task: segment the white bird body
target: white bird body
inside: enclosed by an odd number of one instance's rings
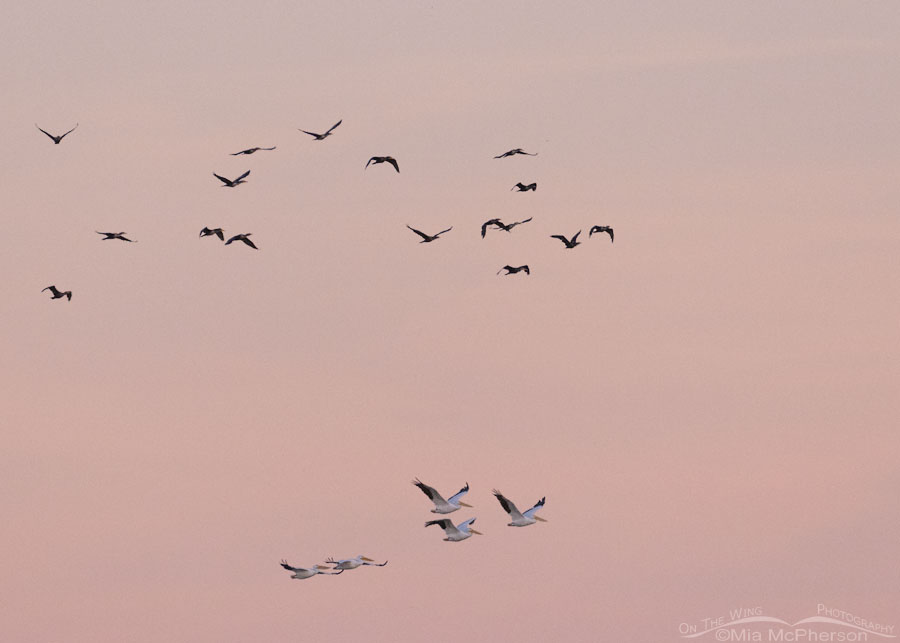
[[[343,570],[335,572],[327,571],[329,568],[321,566],[317,564],[307,568],[298,568],[290,566],[284,559],[281,563],[282,567],[292,572],[293,572],[291,579],[304,579],[312,577],[318,574],[332,575],[341,574]]]
[[[477,519],[473,518],[463,522],[456,526],[454,526],[451,520],[447,518],[436,520],[425,522],[425,527],[436,524],[444,530],[446,537],[442,540],[450,542],[457,542],[467,539],[473,535],[484,535],[469,526]]]
[[[508,500],[502,493],[495,489],[493,492],[503,508],[511,518],[511,522],[507,526],[522,527],[531,525],[538,521],[546,522],[546,520],[535,515],[537,511],[543,507],[545,503],[545,497],[538,501],[534,506],[523,513],[518,510],[514,503]]]
[[[364,565],[377,566],[385,566],[388,561],[380,564],[374,562],[374,560],[361,555],[357,556],[357,557],[349,559],[343,559],[336,561],[332,558],[329,558],[326,563],[334,565],[333,569],[338,570],[352,570]]]
[[[448,514],[456,511],[463,507],[467,507],[471,508],[471,505],[461,502],[461,497],[470,491],[468,483],[458,492],[446,500],[433,488],[416,479],[412,483],[424,492],[423,493],[435,504],[435,508],[431,510],[432,513],[441,514]]]

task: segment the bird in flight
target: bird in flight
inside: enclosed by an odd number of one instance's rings
[[[134,241],[123,236],[127,233],[123,232],[119,232],[115,233],[109,232],[104,232],[94,231],[98,234],[105,235],[102,240],[120,240],[128,242],[132,242]]]
[[[275,150],[276,146],[271,147],[255,147],[240,151],[240,152],[229,154],[234,156],[241,155],[250,155],[258,151],[268,151]]]
[[[39,127],[37,124],[35,124],[38,129],[54,141],[55,144],[59,144],[63,138],[73,131],[78,127],[78,124],[74,127],[62,135],[56,136]]]
[[[244,179],[250,174],[250,169],[234,180],[230,180],[217,174],[213,173],[214,176],[224,183],[223,187],[235,187],[240,184],[245,183]]]
[[[612,227],[608,226],[603,226],[595,225],[590,229],[589,234],[589,238],[594,232],[601,233],[605,232],[609,234],[611,241],[611,243],[614,242],[614,232]]]
[[[60,291],[54,286],[56,285],[52,285],[42,289],[41,293],[47,290],[50,290],[52,295],[51,299],[59,299],[65,297],[70,301],[72,296],[72,291]]]
[[[524,151],[520,148],[515,148],[493,158],[498,159],[516,155],[525,155],[536,156],[538,153],[531,154]]]
[[[499,491],[494,488],[493,493],[498,500],[504,510],[510,516],[511,522],[507,526],[522,527],[527,526],[535,523],[537,521],[548,522],[534,514],[545,505],[545,498],[541,498],[534,506],[523,513],[519,512],[516,506]]]
[[[501,219],[492,219],[482,224],[482,238],[485,237],[487,227],[491,225],[496,226],[498,229],[510,232],[515,226],[529,222],[534,218],[530,216],[528,219],[507,224],[502,223]]]
[[[397,161],[393,157],[389,156],[380,157],[378,156],[374,156],[369,159],[366,165],[366,169],[370,164],[379,164],[387,162],[392,165],[399,174],[399,167]]]
[[[319,141],[323,140],[332,134],[333,130],[337,128],[342,123],[342,119],[341,119],[324,133],[320,134],[304,130],[297,128],[302,132],[314,137],[314,140]]]
[[[256,245],[249,239],[252,233],[243,233],[231,237],[225,243],[225,245],[228,245],[235,241],[241,241],[252,248],[258,249]]]
[[[526,185],[520,182],[513,186],[510,191],[515,190],[521,192],[536,191],[537,186],[536,182]]]
[[[494,218],[483,223],[481,227],[481,237],[485,239],[486,231],[489,226],[501,226],[503,225],[500,219]]]
[[[335,565],[332,569],[344,571],[345,570],[351,570],[363,565],[374,566],[385,566],[388,561],[380,564],[373,561],[375,560],[360,555],[350,559],[344,559],[336,561],[332,558],[327,559],[326,563]]]
[[[468,483],[455,494],[446,501],[434,488],[422,483],[419,479],[415,479],[412,483],[417,487],[434,503],[435,507],[430,512],[440,514],[448,514],[458,510],[461,507],[472,507],[462,501],[459,499],[469,491],[469,487]]]
[[[528,275],[530,275],[530,270],[528,265],[524,265],[516,267],[509,265],[505,265],[497,274],[499,275],[503,270],[507,270],[506,271],[505,275],[515,274],[519,272],[524,271]]]
[[[289,565],[286,560],[282,560],[281,565],[284,569],[293,572],[291,579],[304,579],[312,577],[318,574],[331,575],[336,575],[342,573],[343,569],[336,572],[327,571],[329,568],[316,564],[308,568],[297,568]]]
[[[422,242],[421,240],[420,243],[426,243],[431,242],[437,239],[441,235],[453,229],[452,227],[437,233],[434,235],[429,235],[413,228],[407,224],[406,228],[407,227],[422,238]]]
[[[217,236],[220,240],[224,241],[224,230],[221,228],[217,228],[211,229],[205,226],[200,232],[199,237],[201,238],[207,236]]]
[[[451,542],[455,542],[464,540],[468,538],[473,534],[478,535],[484,535],[481,533],[469,527],[477,519],[473,518],[463,522],[455,527],[450,519],[445,518],[443,519],[433,520],[425,523],[425,527],[433,525],[439,525],[444,531],[446,536],[443,540]]]
[[[569,241],[565,236],[561,235],[551,235],[551,238],[555,238],[558,239],[564,243],[567,249],[571,249],[580,244],[580,242],[576,240],[582,231],[578,231]]]

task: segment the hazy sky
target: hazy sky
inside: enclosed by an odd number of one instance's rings
[[[0,257],[0,395],[3,439],[0,454],[0,639],[19,642],[176,641],[675,641],[679,625],[749,605],[791,622],[814,615],[819,602],[900,628],[898,375],[900,144],[900,5],[892,2],[331,2],[161,2],[28,2],[5,7],[0,29],[2,137],[0,196],[5,245]],[[468,481],[470,509],[450,515],[454,522],[475,516],[482,537],[443,543],[426,497],[409,483],[416,476],[449,495]],[[390,565],[297,582],[277,565],[282,557],[299,566],[361,553]],[[544,523],[515,530],[489,491],[496,486],[523,509],[545,495]],[[259,250],[196,236],[204,225],[252,233]],[[550,237],[613,225],[617,242],[596,235],[572,251]],[[480,224],[493,217],[533,222],[480,239]],[[420,244],[405,224],[430,232],[454,227],[436,243]],[[363,166],[372,155],[393,155],[402,169]],[[136,244],[100,240],[95,230],[127,231]],[[233,177],[249,169],[248,183],[223,188],[211,173]],[[506,263],[531,265],[532,275],[496,276]],[[323,131],[342,118],[344,123],[322,143],[296,130]],[[49,301],[49,284],[73,291],[72,301]],[[81,125],[57,147],[33,123],[56,134]],[[539,156],[492,159],[515,146]],[[509,192],[517,181],[539,183],[536,193]],[[228,153],[274,144],[277,150],[235,157]]]

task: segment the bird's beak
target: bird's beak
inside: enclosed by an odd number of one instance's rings
[[[483,535],[482,533],[470,528],[470,532],[477,535]]]
[[[548,521],[540,517],[536,516],[535,515],[535,520],[537,521],[544,522],[548,522]]]
[[[466,504],[468,503],[460,502],[460,506],[470,508],[472,508],[472,505]]]

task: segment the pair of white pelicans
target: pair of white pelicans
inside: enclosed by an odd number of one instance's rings
[[[334,564],[331,568],[316,564],[309,568],[297,568],[289,565],[286,560],[281,560],[281,566],[293,573],[291,579],[304,579],[312,577],[318,574],[331,575],[336,575],[348,570],[355,569],[358,567],[366,565],[377,566],[385,566],[388,561],[378,564],[372,559],[360,555],[354,558],[344,559],[337,561],[332,558],[326,560],[326,564]]]
[[[536,516],[536,512],[545,505],[545,497],[541,498],[534,506],[524,512],[520,512],[514,503],[509,500],[499,491],[494,488],[493,493],[506,513],[510,516],[511,521],[507,526],[520,527],[529,526],[538,521],[547,522],[542,518]],[[439,514],[449,514],[463,507],[472,507],[461,501],[461,497],[470,491],[468,483],[458,492],[446,500],[433,488],[416,479],[412,483],[424,492],[436,507],[431,512]],[[470,526],[477,519],[473,518],[454,526],[450,519],[445,518],[426,522],[424,526],[439,525],[445,532],[445,541],[454,542],[462,541],[474,534],[483,535]]]

